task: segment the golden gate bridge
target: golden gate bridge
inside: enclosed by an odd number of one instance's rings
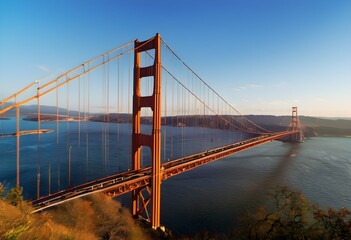
[[[160,227],[161,191],[161,182],[169,178],[244,150],[279,139],[293,142],[301,140],[303,136],[296,107],[292,108],[291,123],[284,129],[273,131],[258,125],[238,111],[226,101],[184,62],[166,42],[158,35],[143,42],[136,40],[109,51],[78,66],[48,82],[35,81],[7,98],[1,101],[0,118],[10,118],[11,132],[0,131],[0,140],[9,144],[9,151],[1,153],[16,169],[3,170],[1,181],[13,178],[17,187],[22,185],[21,176],[26,173],[26,184],[36,187],[36,196],[29,194],[35,212],[93,193],[101,192],[111,197],[115,197],[130,192],[132,196],[131,207],[133,216],[146,218],[154,229]],[[28,143],[32,146],[30,154],[23,149]],[[23,118],[32,122],[24,124]],[[16,141],[8,140],[11,136],[15,137]],[[31,170],[20,170],[29,166]]]

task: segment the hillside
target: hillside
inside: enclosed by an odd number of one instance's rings
[[[318,136],[328,136],[347,137],[351,136],[351,119],[324,118],[316,117],[300,116],[300,121],[305,131],[305,135],[309,137]],[[220,117],[212,115],[200,116],[189,116],[184,116],[168,117],[162,118],[162,124],[177,126],[197,126],[217,128],[226,128],[226,122]],[[247,115],[246,117],[255,123],[267,129],[274,131],[281,131],[286,129],[291,119],[291,116],[256,115]],[[131,114],[121,114],[111,113],[107,115],[94,113],[89,113],[90,121],[107,122],[130,123],[132,119]],[[28,106],[22,106],[20,110],[22,115],[32,115],[25,120],[37,121],[36,116],[33,116],[32,114],[37,112],[37,105],[30,105]],[[45,106],[41,106],[41,111],[43,115],[42,119],[50,122],[50,116],[43,116],[46,114],[56,114],[57,109],[53,106]],[[64,121],[67,114],[67,109],[59,108],[58,111]],[[13,108],[4,116],[0,120],[6,120],[6,117],[16,114]],[[69,117],[78,117],[78,112],[69,110]],[[142,119],[142,123],[146,124],[150,123],[151,119],[146,117]],[[56,119],[51,116],[52,120]]]
[[[58,107],[60,108],[56,109],[56,106],[51,106],[41,105],[40,107],[40,111],[44,114],[56,114],[57,111],[59,115],[63,115],[67,114],[67,109]],[[38,108],[37,105],[24,105],[20,107],[20,114],[23,115],[30,115],[38,112]],[[16,112],[16,110],[14,109],[12,109],[6,113],[3,117],[10,116],[15,116]],[[72,116],[77,116],[79,112],[70,110],[69,113]],[[9,103],[5,103],[1,108],[5,108],[8,106],[14,104],[11,102],[7,102]]]
[[[300,116],[299,118],[306,137],[324,136],[335,137],[347,137],[351,136],[351,120],[345,119],[329,119],[325,118],[313,117]],[[215,128],[222,128],[231,129],[222,118],[217,116],[178,116],[175,121],[175,117],[168,117],[162,119],[162,124],[165,124],[175,126],[205,126]],[[286,130],[291,120],[291,116],[284,116],[262,115],[247,115],[246,117],[251,121],[268,130],[273,131],[282,131]],[[228,118],[228,116],[224,116],[224,118]]]
[[[22,201],[21,190],[10,197],[1,198],[1,188],[0,191],[0,239],[57,239],[98,240],[104,239],[119,240],[123,239],[130,240],[146,240],[151,239],[149,235],[143,231],[142,227],[133,219],[128,209],[123,208],[120,203],[109,198],[102,194],[96,194],[83,198],[76,199],[58,206],[46,211],[36,214],[29,214],[31,207],[26,203]]]
[[[332,119],[316,117],[300,116],[300,122],[305,131],[305,135],[308,137],[318,136],[339,137],[347,137],[351,136],[351,120],[347,119]],[[280,130],[286,128],[290,122],[291,116],[248,116],[251,120],[260,125],[272,130]]]

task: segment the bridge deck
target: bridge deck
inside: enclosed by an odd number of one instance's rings
[[[81,197],[98,192],[103,192],[112,198],[146,186],[150,184],[151,178],[151,167],[147,167],[139,170],[134,170],[120,173],[79,185],[47,196],[42,197],[31,202],[35,212]],[[165,180],[169,178],[211,162],[215,161],[228,156],[251,148],[277,139],[280,139],[293,134],[299,133],[299,131],[286,131],[284,132],[274,133],[227,145],[207,151],[185,157],[161,164],[161,170],[162,180]]]

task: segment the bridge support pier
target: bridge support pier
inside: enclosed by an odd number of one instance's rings
[[[139,170],[141,167],[141,149],[144,145],[151,149],[152,164],[151,181],[151,193],[148,186],[146,190],[151,195],[146,198],[142,195],[144,189],[137,189],[132,192],[132,213],[134,217],[140,217],[144,212],[151,222],[152,228],[157,229],[160,225],[160,214],[161,180],[162,177],[160,172],[161,156],[161,64],[160,41],[160,36],[158,33],[155,37],[143,42],[135,41],[134,58],[134,75],[133,98],[133,119],[132,148],[133,170]],[[152,128],[151,135],[141,133],[141,109],[144,107],[150,107],[153,113]],[[145,77],[153,77],[154,81],[153,94],[150,96],[141,96],[141,80]],[[141,67],[140,60],[140,53],[153,49],[155,50],[154,61],[153,65]],[[151,216],[148,214],[147,209],[149,203],[151,203]]]

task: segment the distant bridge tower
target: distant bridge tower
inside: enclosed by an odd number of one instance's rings
[[[151,181],[146,187],[133,190],[132,195],[132,213],[135,218],[144,215],[151,222],[152,228],[157,229],[160,225],[160,213],[161,179],[160,165],[161,159],[161,64],[160,41],[160,36],[158,33],[155,37],[143,42],[135,41],[134,58],[134,75],[133,98],[133,121],[132,144],[132,148],[133,170],[139,170],[141,167],[141,148],[145,146],[151,149],[152,166],[151,167]],[[151,135],[142,133],[140,124],[141,122],[141,108],[144,108],[147,107],[151,109],[153,113],[152,131]],[[141,80],[146,77],[153,77],[153,92],[151,96],[141,96]],[[143,52],[154,49],[154,62],[151,66],[141,67],[140,60],[140,54]],[[151,217],[148,212],[148,204],[151,203]],[[143,196],[143,194],[147,194],[148,196]]]
[[[297,109],[297,107],[292,107],[292,118],[290,123],[288,127],[288,130],[293,131],[297,131],[296,133],[291,135],[291,137],[290,141],[293,142],[299,142],[303,140],[303,134],[299,119]]]

